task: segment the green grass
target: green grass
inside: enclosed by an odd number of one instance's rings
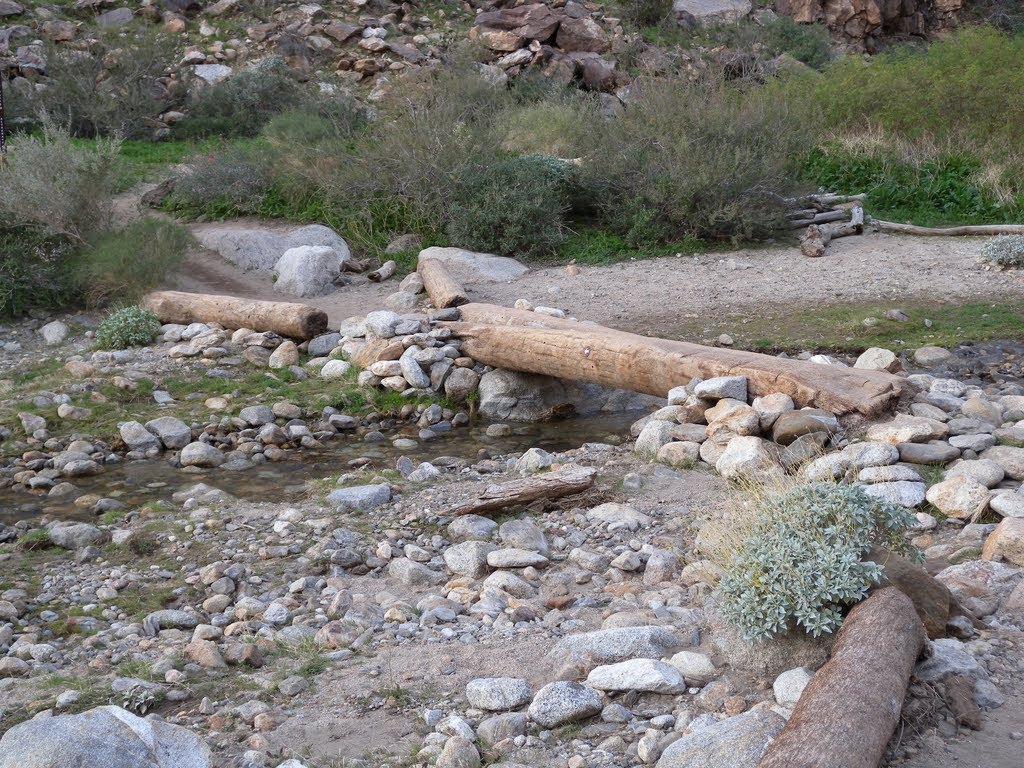
[[[928,226],[1007,223],[1024,220],[1024,192],[1012,198],[1002,199],[980,179],[984,169],[979,159],[968,153],[943,153],[930,158],[908,159],[873,148],[850,148],[833,144],[814,149],[806,162],[806,172],[812,181],[823,188],[842,194],[866,193],[865,206],[873,217]]]
[[[892,305],[857,304],[811,308],[794,311],[785,308],[767,309],[741,323],[734,317],[719,317],[709,324],[708,318],[695,319],[678,330],[679,338],[712,338],[723,331],[733,335],[737,347],[766,352],[813,350],[858,353],[870,347],[888,348],[897,352],[926,345],[951,346],[970,340],[978,342],[995,339],[1016,340],[1024,339],[1024,307],[1013,303],[972,303],[957,305],[930,303],[900,304],[910,319],[905,322],[886,320],[883,315]],[[879,320],[877,325],[865,326],[862,321],[870,316]],[[925,325],[926,318],[933,323],[930,328]]]
[[[159,142],[136,140],[126,140],[121,142],[121,147],[118,171],[118,189],[125,190],[142,181],[157,181],[172,166],[182,163],[195,152],[207,151],[219,143],[215,141],[207,141],[197,142],[181,140],[171,140]]]

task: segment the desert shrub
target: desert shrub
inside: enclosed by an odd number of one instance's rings
[[[981,252],[983,258],[996,265],[1011,267],[1024,267],[1024,235],[1010,235],[988,239],[982,246]]]
[[[566,98],[557,100],[535,102],[513,107],[498,119],[498,124],[505,126],[507,132],[502,144],[503,149],[518,155],[538,154],[567,159],[576,157],[585,145],[592,123],[600,118],[596,115],[593,103],[579,98]]]
[[[192,157],[188,165],[188,170],[177,179],[174,189],[167,201],[168,208],[185,212],[219,215],[257,213],[261,202],[271,183],[268,156],[258,147],[237,144],[221,151],[201,153]]]
[[[45,235],[37,230],[22,228],[0,228],[0,318],[16,317],[33,308],[59,307],[65,303],[74,292],[65,265],[74,250],[72,243],[67,239]]]
[[[159,79],[173,68],[175,47],[171,37],[156,32],[136,31],[124,36],[113,30],[100,31],[98,48],[87,52],[49,42],[44,49],[48,78],[43,89],[35,92],[28,105],[35,111],[43,111],[55,122],[78,137],[115,136],[123,138],[143,138],[152,135],[152,121],[170,104],[170,98]]]
[[[798,627],[813,636],[834,632],[841,624],[844,608],[862,599],[881,575],[882,565],[861,560],[873,544],[916,558],[917,553],[902,535],[914,519],[906,509],[867,495],[860,486],[821,483],[798,486],[763,496],[756,508],[754,523],[724,564],[724,575],[720,582],[723,616],[740,627],[747,640],[767,639]]]
[[[147,291],[155,287],[181,264],[192,240],[187,229],[170,221],[154,218],[146,218],[131,223],[123,229],[104,233],[94,238],[79,250],[69,267],[77,295],[89,306],[104,306],[114,302],[134,301]]]
[[[295,78],[286,63],[280,57],[270,57],[239,71],[225,80],[197,90],[190,102],[188,117],[176,126],[176,134],[183,137],[200,137],[214,135],[248,137],[256,136],[273,116],[302,107],[310,99],[304,88]]]
[[[447,232],[452,242],[461,247],[527,259],[549,256],[565,237],[565,215],[569,208],[576,175],[574,166],[558,159],[534,155],[507,159],[486,167],[469,171],[457,182],[455,198],[448,214]]]
[[[804,116],[763,89],[742,87],[724,81],[722,77],[709,75],[695,82],[682,78],[641,79],[634,83],[635,101],[621,118],[596,123],[582,168],[583,180],[592,193],[601,223],[624,236],[630,246],[695,238],[745,240],[766,235],[782,224],[785,204],[781,196],[790,194],[797,185],[798,166],[795,160],[802,156],[811,137]]]
[[[760,53],[771,57],[786,54],[816,69],[822,69],[831,59],[831,38],[825,26],[815,23],[803,24],[781,15],[762,22],[747,20],[731,24],[716,24],[703,28],[697,40],[706,46],[711,47],[723,45],[738,51]]]
[[[878,218],[910,221],[922,225],[1002,223],[1024,217],[1024,194],[1017,196],[1003,193],[986,178],[982,163],[969,152],[944,150],[927,145],[909,146],[880,137],[866,137],[826,142],[809,154],[805,169],[815,184],[829,190],[847,194],[866,193],[866,207]]]
[[[1024,100],[1006,97],[1024,92],[1024,70],[1019,66],[1024,57],[1024,34],[1009,35],[990,28],[965,29],[923,47],[898,47],[867,60],[853,56],[834,63],[822,77],[794,78],[780,85],[782,99],[811,98],[826,121],[826,126],[841,135],[878,132],[890,139],[937,145],[947,152],[973,155],[984,166],[982,175],[1016,195],[1024,194]]]
[[[673,5],[672,0],[620,0],[618,4],[618,11],[622,18],[636,28],[654,26],[666,20],[672,11]]]
[[[97,328],[96,337],[100,346],[106,349],[125,349],[131,347],[149,345],[160,330],[161,322],[155,314],[138,306],[127,306],[113,312],[105,318]]]
[[[267,124],[262,133],[270,141],[292,146],[317,145],[325,142],[351,139],[366,123],[366,114],[346,99],[331,99],[322,111],[312,112],[301,110],[293,110],[273,117]]]
[[[65,237],[80,241],[109,226],[117,169],[118,145],[116,141],[101,140],[88,147],[74,144],[66,131],[46,122],[42,135],[19,135],[12,139],[6,166],[0,166],[0,218],[6,226],[30,228],[52,236]]]

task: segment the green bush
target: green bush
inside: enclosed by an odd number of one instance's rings
[[[673,0],[618,0],[618,11],[622,19],[635,28],[640,28],[654,26],[667,20],[673,9]]]
[[[576,175],[574,166],[558,159],[539,156],[506,159],[481,169],[468,172],[459,180],[449,215],[447,231],[452,242],[460,247],[527,259],[549,256],[564,239],[566,230],[564,218],[569,208]]]
[[[310,100],[307,92],[295,78],[287,64],[280,57],[270,57],[239,71],[225,80],[197,90],[189,105],[188,117],[175,128],[176,135],[186,138],[202,137],[215,135],[245,137],[255,137],[273,116],[300,108]]]
[[[258,213],[262,201],[270,186],[270,162],[264,150],[258,146],[236,145],[219,152],[203,153],[193,156],[189,163],[188,170],[177,179],[174,189],[167,201],[167,208],[188,213],[220,216]]]
[[[109,226],[117,174],[118,143],[101,139],[89,147],[73,144],[68,132],[46,122],[41,135],[18,135],[11,140],[7,165],[0,167],[0,219],[5,226],[30,228],[50,236],[64,237],[81,241]]]
[[[738,86],[710,74],[695,82],[682,78],[639,78],[632,87],[636,98],[621,118],[595,124],[590,139],[590,150],[581,167],[584,184],[591,191],[602,225],[625,236],[629,246],[694,238],[741,241],[767,235],[783,224],[786,205],[783,199],[798,186],[798,161],[812,137],[803,114],[763,89]]]
[[[814,637],[835,631],[841,623],[844,608],[862,599],[881,575],[882,566],[861,559],[873,544],[916,558],[917,554],[902,535],[913,520],[909,510],[868,496],[860,486],[820,483],[796,487],[761,499],[753,526],[725,564],[725,574],[720,582],[723,616],[740,627],[747,640],[763,640],[799,627]]]
[[[44,49],[48,77],[43,88],[35,92],[28,102],[28,108],[46,113],[50,119],[76,136],[91,137],[147,138],[152,136],[152,122],[171,104],[171,97],[158,80],[174,67],[175,43],[169,36],[155,32],[133,30],[128,36],[114,30],[100,30],[97,47],[86,52],[66,45],[46,42]]]
[[[125,349],[131,347],[149,345],[159,332],[161,325],[159,318],[151,312],[136,306],[127,306],[113,312],[104,319],[97,329],[96,338],[101,347],[107,349]]]
[[[926,226],[949,224],[981,224],[1014,221],[1024,216],[1024,198],[1001,197],[984,183],[982,163],[970,154],[946,152],[900,152],[898,148],[871,142],[831,142],[811,151],[805,168],[815,184],[831,191],[847,194],[866,193],[866,208],[877,218],[911,222]]]
[[[1011,267],[1024,267],[1024,235],[1008,235],[989,239],[981,246],[982,257],[996,265]]]
[[[59,307],[66,303],[75,292],[65,266],[75,249],[69,239],[48,236],[36,230],[21,228],[0,228],[0,318],[18,317],[33,308]]]
[[[173,222],[155,218],[145,218],[131,223],[122,230],[108,232],[98,236],[81,248],[74,258],[70,268],[77,295],[89,306],[105,306],[113,302],[134,301],[147,291],[158,286],[167,276],[179,267],[192,243],[192,238],[187,229]]]

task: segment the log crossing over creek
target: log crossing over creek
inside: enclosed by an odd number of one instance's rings
[[[906,380],[886,372],[812,363],[731,349],[713,348],[687,342],[651,338],[587,323],[486,304],[472,303],[459,307],[462,320],[443,324],[462,340],[464,352],[477,361],[499,368],[587,382],[664,397],[671,388],[683,385],[694,377],[745,376],[752,396],[781,392],[790,395],[798,407],[819,407],[839,415],[857,413],[870,418],[885,412],[910,388]]]

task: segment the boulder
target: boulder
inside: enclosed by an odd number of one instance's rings
[[[965,475],[955,475],[930,487],[926,494],[926,499],[941,512],[948,517],[964,520],[977,519],[988,507],[991,493],[986,486]]]
[[[541,727],[550,729],[572,722],[578,721],[599,713],[603,707],[602,698],[596,690],[576,682],[566,681],[555,681],[544,686],[536,695],[528,710],[529,717]]]
[[[679,694],[685,692],[686,686],[683,674],[674,666],[660,661],[648,659],[632,659],[627,661],[595,667],[587,676],[586,685],[601,691],[635,691],[669,694]]]
[[[170,416],[165,416],[148,421],[145,426],[147,430],[158,437],[166,449],[177,450],[185,447],[192,439],[191,428],[181,420]]]
[[[107,705],[79,714],[32,719],[14,726],[0,740],[0,768],[68,768],[72,766],[102,766],[106,768],[209,768],[213,765],[211,751],[200,738],[187,729],[161,720],[142,719],[121,708]]]
[[[487,711],[505,711],[517,709],[530,703],[532,696],[531,686],[527,680],[515,678],[479,678],[470,681],[466,687],[466,695],[470,705],[475,708]]]
[[[804,435],[820,433],[824,433],[830,436],[836,433],[839,428],[838,420],[832,413],[818,409],[809,408],[800,410],[789,411],[780,415],[774,422],[772,436],[775,442],[782,445],[790,445],[798,438]]]
[[[996,613],[1004,602],[1019,584],[1024,583],[1024,570],[1008,564],[983,560],[976,560],[948,567],[937,574],[935,579],[946,586],[957,602],[973,615],[980,618]]]
[[[160,442],[156,436],[144,426],[136,420],[119,424],[119,433],[122,440],[129,449],[134,450],[146,450],[159,447]]]
[[[391,487],[385,483],[376,485],[366,485],[335,489],[327,495],[326,501],[333,506],[342,510],[366,511],[380,506],[391,500]]]
[[[1017,566],[1024,566],[1024,518],[1008,518],[1003,519],[985,541],[982,554],[984,560],[1005,561]]]
[[[772,443],[755,436],[742,436],[731,439],[715,464],[716,469],[724,478],[745,482],[761,483],[784,478],[785,472],[779,461],[777,450]]]
[[[566,18],[560,24],[556,37],[556,45],[565,52],[580,51],[585,51],[597,53],[603,53],[611,49],[611,40],[599,23],[589,16],[583,16],[579,18]]]
[[[785,724],[785,720],[773,711],[755,710],[738,715],[689,733],[668,746],[656,764],[656,768],[756,768],[772,740],[777,737]]]
[[[220,450],[213,446],[199,441],[188,443],[181,451],[179,455],[179,461],[182,466],[191,466],[207,468],[217,467],[225,462],[225,455]]]
[[[559,641],[548,654],[549,661],[559,668],[571,663],[587,671],[596,666],[615,663],[634,658],[660,659],[690,644],[689,640],[681,637],[669,629],[655,626],[641,626],[601,630],[568,636]]]
[[[334,249],[327,246],[300,246],[286,250],[274,266],[274,291],[300,297],[318,296],[332,291],[336,280],[340,273],[342,260]]]
[[[1010,446],[998,445],[986,450],[981,454],[981,458],[992,461],[1002,467],[1007,477],[1019,481],[1024,481],[1024,448]]]
[[[452,278],[461,283],[466,284],[485,282],[509,282],[525,274],[530,269],[515,259],[490,254],[474,252],[458,248],[433,247],[422,250],[419,254],[419,259],[433,259],[442,263]],[[489,14],[478,15],[478,24],[480,18]]]
[[[288,230],[273,229],[265,227],[246,227],[231,223],[216,222],[197,225],[193,229],[195,236],[203,246],[218,253],[228,261],[245,270],[271,272],[287,250],[304,246],[323,246],[333,249],[337,256],[339,265],[351,260],[351,252],[345,240],[328,227],[316,224],[304,226]],[[218,65],[199,65],[204,66],[222,66]]]
[[[67,338],[69,331],[67,325],[60,321],[51,321],[38,330],[42,336],[46,345],[51,346],[60,344]]]
[[[105,541],[107,537],[105,533],[95,526],[84,523],[68,523],[64,524],[55,524],[48,529],[50,540],[56,545],[66,549],[77,550]]]
[[[484,374],[480,379],[478,387],[480,416],[493,421],[539,422],[575,415],[593,415],[598,413],[645,409],[652,404],[664,405],[664,401],[654,397],[620,390],[606,389],[596,385],[565,381],[537,374],[529,374],[497,369]]]
[[[898,356],[890,350],[882,348],[877,348],[873,347],[868,349],[860,355],[854,364],[854,368],[870,370],[884,371],[895,373],[903,369]]]

